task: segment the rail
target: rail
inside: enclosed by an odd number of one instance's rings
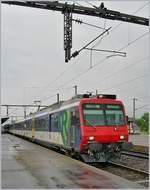
[[[114,166],[115,166],[129,170],[134,172],[138,172],[137,173],[149,176],[149,172],[144,171],[139,169],[134,169],[136,168],[131,167],[121,164],[111,161],[108,162],[108,163]]]
[[[122,153],[120,154],[125,155],[136,157],[138,158],[149,159],[149,154],[148,153],[144,153],[132,151],[122,151]]]

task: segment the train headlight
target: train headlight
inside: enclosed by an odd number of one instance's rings
[[[93,141],[95,139],[94,136],[90,136],[89,138],[88,136],[88,140]]]
[[[120,139],[122,140],[126,138],[125,137],[124,135],[120,135]]]

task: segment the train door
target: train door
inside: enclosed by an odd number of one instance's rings
[[[50,140],[51,138],[51,115],[49,115],[48,118],[48,136]]]
[[[76,128],[75,130],[76,126],[75,115],[75,110],[71,110],[71,120],[70,133],[70,146],[74,148],[75,146],[75,132]]]
[[[35,136],[35,115],[33,115],[32,122],[32,129],[31,133],[32,139],[34,142]]]
[[[70,142],[72,143],[72,147],[78,149],[79,149],[81,141],[81,131],[80,124],[79,113],[78,108],[74,108],[74,111],[71,112],[71,126],[70,137],[71,141]]]

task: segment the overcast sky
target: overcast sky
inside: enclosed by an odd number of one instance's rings
[[[31,104],[36,100],[41,100],[43,104],[48,105],[56,101],[56,94],[60,92],[60,99],[68,99],[74,95],[74,85],[78,85],[78,93],[86,93],[86,91],[92,91],[94,94],[97,89],[99,93],[117,94],[118,99],[123,101],[126,107],[126,111],[129,116],[132,116],[133,98],[137,98],[136,104],[136,108],[141,108],[136,111],[137,118],[148,111],[148,83],[149,61],[149,28],[146,26],[116,21],[107,20],[100,18],[79,15],[73,14],[73,18],[78,19],[88,23],[107,28],[112,27],[111,31],[101,39],[97,40],[98,44],[95,48],[99,49],[116,50],[120,50],[127,53],[127,57],[115,56],[107,58],[112,53],[96,52],[92,52],[92,67],[90,70],[90,51],[84,50],[75,58],[65,64],[63,40],[63,15],[59,12],[23,7],[6,5],[2,4],[1,8],[2,16],[1,22],[2,34],[2,82],[2,104]],[[148,1],[103,1],[107,8],[129,14],[132,14],[148,18],[149,16],[149,8]],[[98,35],[104,31],[102,30],[82,24],[73,23],[73,43],[72,52],[79,49]],[[77,1],[78,5],[92,6],[89,3],[98,6],[102,1],[89,1],[87,3],[84,1]],[[22,111],[14,109],[10,109],[11,115],[23,115]],[[3,109],[3,116],[7,112]],[[120,24],[117,28],[114,27]]]

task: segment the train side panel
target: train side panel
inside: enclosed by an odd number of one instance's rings
[[[67,109],[54,113],[50,114],[46,114],[42,116],[38,117],[34,116],[30,119],[23,121],[25,122],[20,122],[12,125],[11,129],[10,127],[10,132],[17,135],[28,138],[33,141],[37,141],[45,144],[45,143],[57,146],[75,150],[80,152],[81,136],[80,122],[79,115],[79,111],[78,107],[74,107]]]

